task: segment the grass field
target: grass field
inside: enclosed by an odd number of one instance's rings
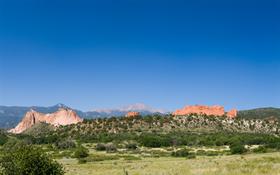
[[[63,159],[59,160],[65,167],[68,175],[75,175],[79,174],[84,175],[280,175],[280,153],[264,153],[262,154],[234,155],[216,156],[211,157],[199,156],[195,159],[175,158],[170,157],[152,158],[143,158],[140,160],[108,160],[100,162],[91,162],[84,164],[78,164],[77,159]]]

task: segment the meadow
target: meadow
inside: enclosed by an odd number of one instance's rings
[[[158,157],[142,158],[138,160],[127,160],[123,159],[115,160],[108,160],[92,162],[89,162],[85,164],[79,164],[76,159],[66,159],[64,158],[59,160],[65,167],[67,175],[74,175],[78,174],[89,175],[150,175],[276,175],[280,174],[280,153],[262,153],[260,154],[232,155],[212,156],[198,156],[194,159],[179,158],[171,157]]]

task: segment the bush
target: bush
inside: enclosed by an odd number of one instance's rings
[[[8,140],[8,136],[2,131],[0,131],[0,145],[4,145]]]
[[[106,147],[106,152],[109,153],[113,153],[117,151],[117,149],[115,145],[113,144],[107,144]]]
[[[162,147],[172,146],[173,145],[172,143],[174,139],[169,136],[171,135],[162,135],[158,134],[160,135],[148,134],[142,134],[140,138],[139,137],[139,141],[143,146],[155,148]]]
[[[242,154],[246,152],[247,152],[247,150],[244,145],[243,145],[240,143],[232,143],[234,144],[230,145],[230,152],[233,154]]]
[[[204,155],[209,156],[218,156],[220,154],[216,151],[206,151],[206,154]]]
[[[253,149],[253,152],[256,153],[266,153],[267,151],[267,150],[264,146],[260,146],[257,148]]]
[[[84,147],[81,146],[77,148],[74,153],[74,158],[85,158],[89,156],[89,152],[88,149],[87,149]]]
[[[203,156],[207,154],[207,151],[203,150],[197,150],[196,153],[196,155]]]
[[[125,145],[127,149],[134,150],[136,150],[138,146],[137,145],[136,143],[128,143]]]
[[[98,143],[96,146],[96,150],[99,151],[105,151],[106,149],[106,145],[101,143]]]
[[[271,141],[270,143],[266,144],[266,148],[270,148],[280,150],[280,141]]]
[[[74,141],[70,140],[64,140],[60,141],[55,142],[55,144],[54,144],[57,149],[67,149],[76,148],[76,145]]]
[[[16,148],[21,147],[21,145],[25,145],[26,144],[22,141],[15,139],[9,139],[3,146],[4,151],[11,151]]]
[[[13,147],[9,150],[4,153],[3,157],[1,157],[0,162],[1,171],[0,174],[7,175],[40,175],[38,174],[45,175],[62,175],[65,173],[63,169],[62,165],[51,159],[40,149],[33,146],[27,145],[22,144],[22,145]]]
[[[117,149],[115,145],[111,143],[107,144],[97,143],[99,144],[97,144],[95,149],[98,151],[105,151],[109,153],[112,153],[117,151]]]

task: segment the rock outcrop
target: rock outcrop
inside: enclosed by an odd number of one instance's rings
[[[228,111],[226,114],[228,118],[236,118],[238,113],[239,112],[235,109],[231,109],[233,110]]]
[[[194,106],[187,106],[182,109],[176,110],[173,114],[173,115],[178,116],[194,114],[201,114],[209,116],[213,115],[214,116],[225,116],[225,115],[229,118],[235,118],[237,115],[237,110],[234,109],[226,113],[223,106],[217,106],[219,105],[213,106],[206,106],[200,105],[196,105]]]
[[[14,133],[21,133],[25,131],[27,129],[31,127],[35,124],[37,123],[44,122],[55,126],[66,125],[75,124],[83,121],[76,113],[76,112],[70,109],[64,108],[60,108],[58,111],[50,114],[46,114],[40,113],[31,109],[30,111],[26,113],[21,122],[14,128],[10,130],[9,131],[9,132]]]
[[[126,117],[130,118],[134,118],[135,117],[140,116],[140,113],[138,112],[128,112],[126,115]]]

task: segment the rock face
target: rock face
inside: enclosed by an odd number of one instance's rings
[[[173,114],[173,115],[178,116],[193,114],[204,114],[209,116],[211,115],[218,116],[222,116],[226,115],[229,118],[235,118],[237,115],[237,110],[235,110],[235,109],[228,112],[229,113],[225,112],[225,111],[223,106],[217,106],[219,105],[213,106],[206,106],[200,105],[197,105],[193,106],[187,106],[182,109],[176,110]]]
[[[131,118],[135,117],[140,116],[140,113],[138,112],[128,112],[126,115],[126,117]]]
[[[237,116],[238,111],[235,109],[231,109],[233,110],[228,111],[226,114],[228,118],[236,118]]]
[[[76,113],[76,112],[70,109],[64,108],[60,108],[57,112],[49,114],[45,114],[34,111],[35,110],[30,110],[30,111],[26,113],[22,120],[15,128],[10,130],[9,132],[14,133],[21,133],[32,126],[37,123],[44,122],[55,126],[66,125],[75,124],[83,121]]]

